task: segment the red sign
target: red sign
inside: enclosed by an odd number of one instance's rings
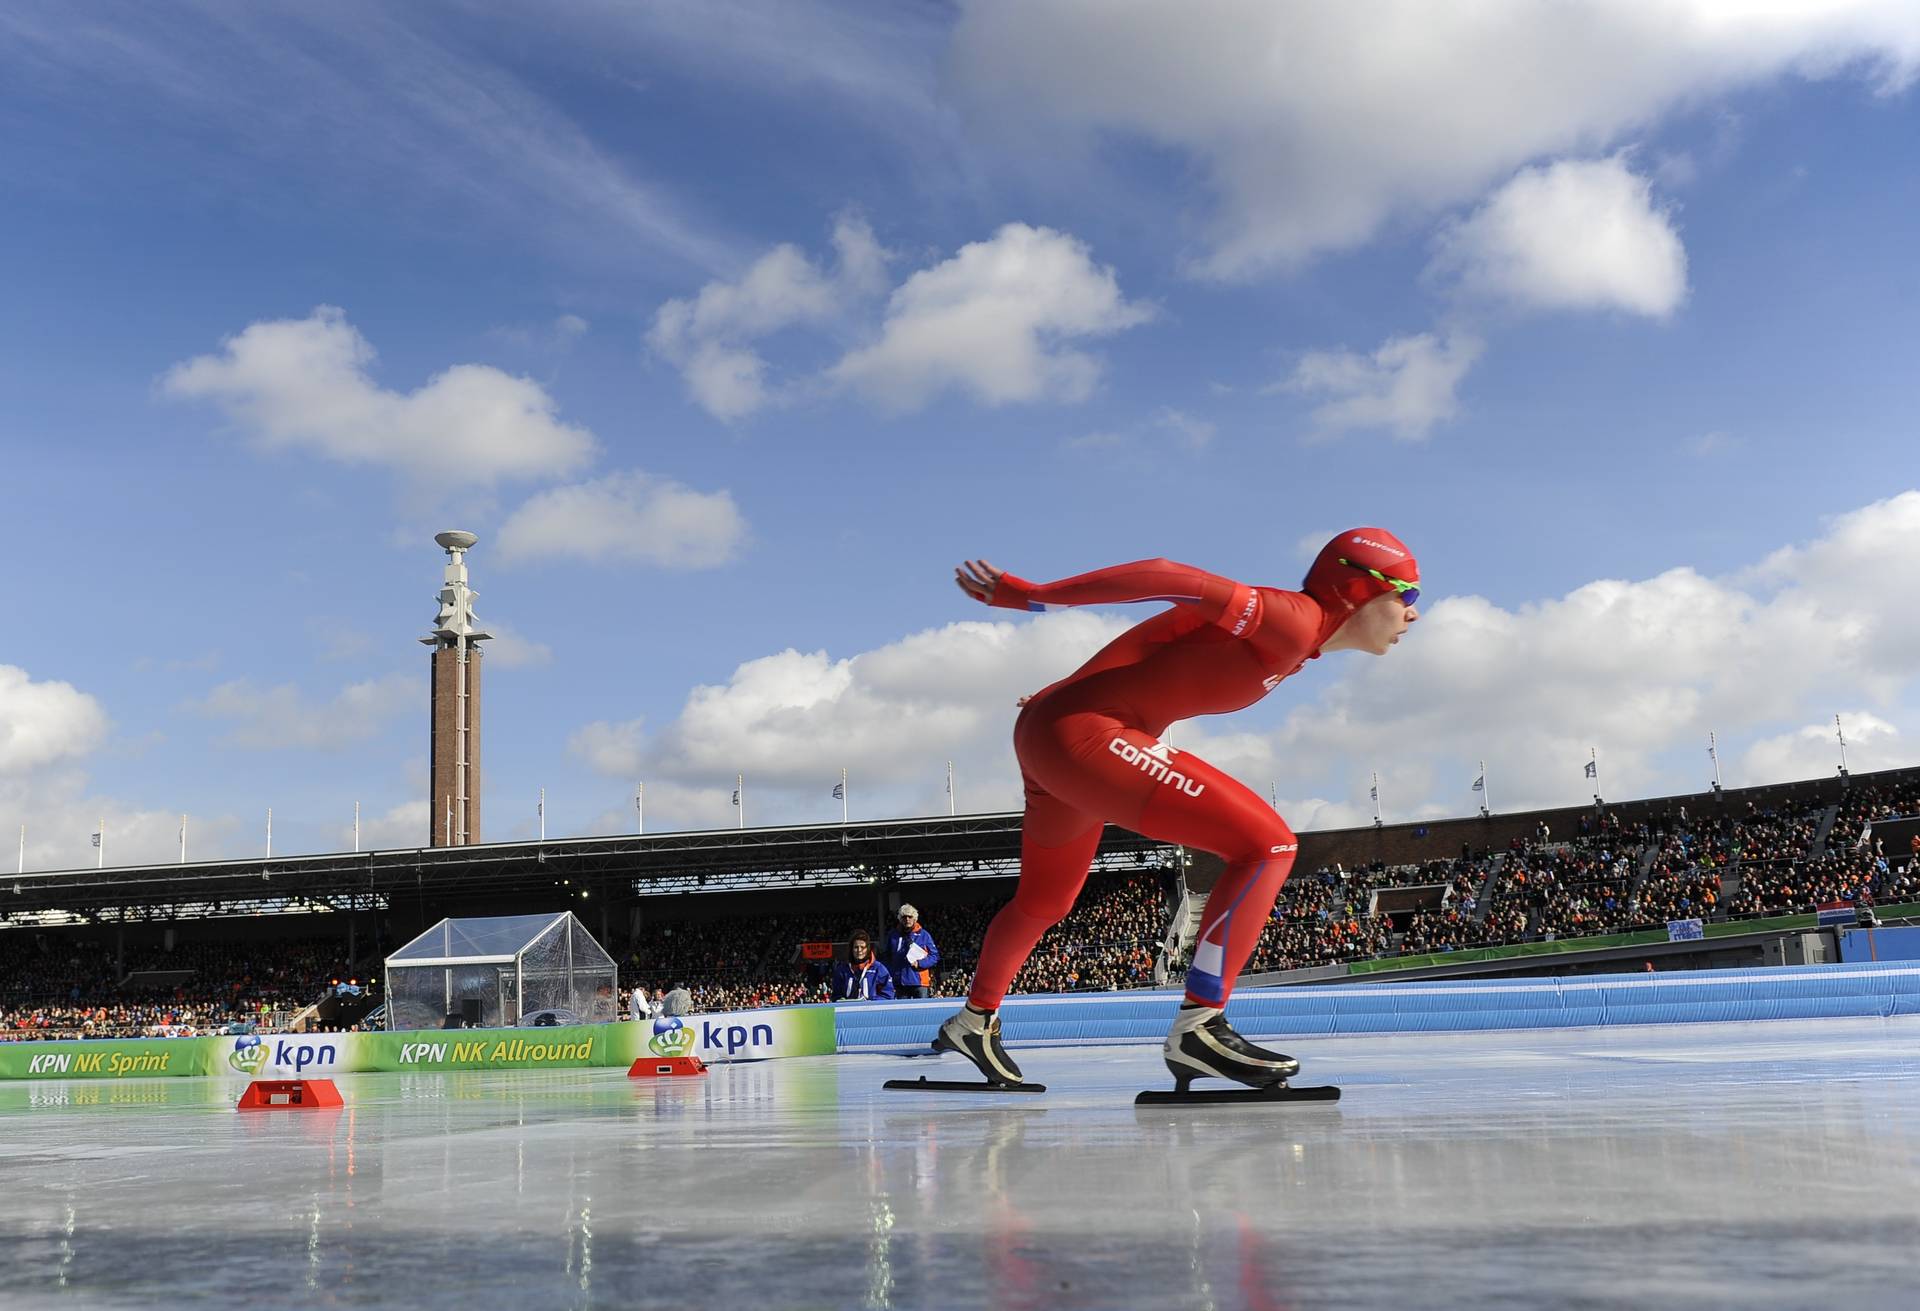
[[[806,960],[822,960],[829,961],[834,958],[835,945],[831,942],[805,942],[800,945],[801,957]]]

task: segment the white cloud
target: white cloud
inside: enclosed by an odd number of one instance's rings
[[[944,812],[944,761],[955,760],[963,807],[1017,807],[1020,783],[1011,765],[1010,733],[1017,700],[1071,671],[1125,625],[1115,614],[1078,611],[1021,622],[968,621],[916,633],[886,646],[846,658],[788,650],[741,664],[725,684],[694,688],[676,719],[649,737],[639,721],[593,723],[573,734],[571,752],[609,777],[646,780],[650,812],[670,824],[728,823],[734,816],[730,801],[734,776],[744,772],[759,815],[820,808],[844,766],[852,772],[857,814]]]
[[[1058,135],[1118,133],[1189,158],[1202,170],[1211,194],[1198,273],[1238,279],[1364,243],[1395,218],[1436,213],[1468,202],[1502,178],[1538,159],[1608,149],[1680,108],[1785,76],[1862,76],[1884,93],[1906,87],[1920,65],[1920,12],[1907,0],[1847,0],[1830,4],[1731,4],[1718,0],[1625,4],[1604,0],[1490,7],[1403,0],[1361,5],[1273,0],[1222,0],[1200,7],[1146,0],[969,1],[956,28],[951,59],[954,82],[981,118],[1005,122],[1010,138],[1052,155],[1075,149]]]
[[[379,387],[369,374],[374,349],[336,307],[321,306],[305,319],[256,322],[226,341],[221,352],[177,364],[162,379],[163,389],[172,396],[214,401],[265,451],[302,450],[348,464],[393,468],[424,484],[486,485],[502,479],[561,477],[588,464],[596,445],[586,430],[557,421],[555,402],[538,383],[479,364],[454,365],[408,394]]]
[[[1148,320],[1151,309],[1123,299],[1113,269],[1095,265],[1085,244],[1051,229],[1008,223],[987,240],[968,244],[950,258],[914,273],[892,292],[870,344],[850,351],[822,373],[779,378],[758,343],[789,328],[852,324],[857,311],[885,288],[888,258],[862,220],[844,217],[835,228],[837,267],[830,273],[791,244],[774,247],[735,282],[711,282],[694,298],[669,301],[658,310],[648,340],[653,349],[681,369],[696,404],[727,421],[827,388],[845,388],[890,411],[912,410],[953,389],[986,404],[1084,400],[1099,381],[1101,360],[1069,344],[1114,333]]]
[[[1524,308],[1554,310],[1615,309],[1656,318],[1671,316],[1687,293],[1687,257],[1668,214],[1655,206],[1649,181],[1631,172],[1621,156],[1598,160],[1561,160],[1544,167],[1524,169],[1488,198],[1472,215],[1443,232],[1431,272],[1452,281],[1464,296],[1502,301]]]
[[[1687,440],[1683,447],[1691,454],[1703,459],[1731,453],[1742,449],[1745,444],[1743,440],[1722,430],[1712,430]]]
[[[1439,597],[1389,658],[1339,654],[1307,666],[1298,685],[1312,697],[1270,730],[1230,718],[1183,721],[1169,733],[1176,748],[1198,752],[1264,795],[1276,787],[1283,812],[1300,828],[1370,822],[1369,775],[1378,769],[1388,820],[1471,813],[1478,761],[1487,761],[1491,802],[1501,811],[1584,802],[1592,793],[1583,766],[1598,747],[1602,790],[1610,799],[1703,788],[1712,777],[1705,751],[1708,729],[1717,731],[1730,786],[1762,783],[1803,769],[1818,726],[1831,767],[1837,760],[1829,707],[1843,706],[1857,768],[1915,764],[1914,651],[1920,648],[1920,615],[1886,590],[1886,562],[1920,555],[1920,490],[1840,515],[1816,541],[1779,551],[1745,574],[1715,579],[1681,566],[1639,581],[1596,580],[1555,598],[1508,609],[1473,594]],[[1008,742],[1016,698],[1068,673],[1139,612],[1077,610],[1029,621],[956,623],[848,657],[788,650],[743,663],[724,684],[696,688],[673,721],[650,735],[639,721],[594,723],[574,734],[571,750],[610,778],[647,781],[650,816],[665,826],[728,824],[733,776],[746,774],[754,822],[838,813],[827,797],[843,766],[853,771],[856,816],[944,811],[944,761],[957,761],[963,808],[1015,808],[1020,789]]]
[[[6,829],[6,860],[14,864],[19,822],[26,825],[24,867],[27,872],[93,867],[103,854],[91,842],[91,834],[105,829],[104,859],[107,867],[168,861],[178,859],[180,812],[136,805],[90,790],[85,773],[76,769],[52,769],[15,776],[0,776],[0,816],[11,820]],[[189,856],[196,860],[229,852],[239,829],[234,817],[190,815],[188,821]],[[5,899],[0,897],[0,913],[5,911]]]
[[[694,569],[715,567],[733,559],[747,538],[747,526],[729,492],[704,493],[633,470],[577,485],[554,488],[533,496],[509,517],[498,533],[500,557],[507,562],[567,558],[595,561],[631,561],[668,568]]]
[[[1161,406],[1145,418],[1118,429],[1096,430],[1065,439],[1063,445],[1069,450],[1098,452],[1104,457],[1122,456],[1136,459],[1166,448],[1170,437],[1176,446],[1190,452],[1201,451],[1210,445],[1218,430],[1215,422],[1170,406]]]
[[[780,398],[780,390],[767,385],[769,365],[751,344],[790,327],[825,323],[849,311],[861,298],[875,295],[884,287],[887,256],[863,218],[848,214],[837,221],[832,235],[838,263],[832,272],[818,266],[793,244],[781,244],[762,256],[737,281],[710,281],[694,298],[669,300],[658,309],[647,339],[651,347],[682,370],[694,401],[716,417],[725,420],[744,418]]]
[[[1842,714],[1840,726],[1829,720],[1755,742],[1741,755],[1741,777],[1750,780],[1794,780],[1833,775],[1840,764],[1839,727],[1845,730],[1848,768],[1854,773],[1909,766],[1916,760],[1915,746],[1895,725],[1877,715],[1856,709]]]
[[[1914,653],[1920,650],[1920,609],[1904,602],[1892,584],[1902,562],[1920,553],[1920,490],[1911,490],[1833,518],[1822,537],[1804,545],[1782,547],[1768,556],[1750,573],[1736,578],[1741,585],[1778,589],[1808,625],[1817,625],[1827,633],[1821,644],[1838,646],[1845,657],[1840,667],[1864,681],[1862,688],[1877,700],[1887,701],[1909,682],[1916,667]]]
[[[487,333],[491,337],[519,348],[550,354],[564,354],[589,333],[592,324],[584,318],[573,313],[563,313],[546,324],[536,325],[507,325],[494,327]]]
[[[170,859],[177,852],[178,815],[134,806],[89,791],[83,762],[108,743],[109,718],[97,698],[59,680],[36,680],[17,667],[0,664],[0,814],[10,863],[20,834],[17,825],[25,825],[24,867],[29,871],[89,867],[100,858],[89,837],[106,824],[108,864]],[[221,841],[231,821],[195,821],[194,831],[215,843]]]
[[[621,722],[597,721],[584,726],[568,736],[568,751],[600,773],[614,777],[635,778],[643,768],[644,720],[637,719]]]
[[[431,803],[424,798],[400,803],[377,815],[362,815],[358,843],[361,850],[404,849],[431,845],[430,828]],[[354,836],[352,824],[348,823],[336,830],[337,850],[350,849]]]
[[[1176,436],[1189,448],[1197,450],[1210,444],[1217,431],[1217,425],[1211,421],[1192,415],[1172,407],[1162,407],[1155,416],[1155,426]]]
[[[518,670],[544,667],[551,663],[553,655],[551,646],[530,638],[516,629],[495,619],[489,619],[485,625],[493,638],[487,643],[485,659],[489,667],[507,670]]]
[[[22,774],[83,757],[104,742],[108,727],[107,714],[95,698],[64,682],[32,679],[23,668],[0,664],[0,775]]]
[[[1081,401],[1091,394],[1101,374],[1101,360],[1066,343],[1112,334],[1150,319],[1149,307],[1123,299],[1113,269],[1095,265],[1086,244],[1054,230],[1010,222],[988,240],[968,244],[948,260],[913,274],[892,294],[878,341],[848,354],[829,373],[830,378],[894,412],[918,408],[947,390],[958,390],[987,405],[1040,401]]]
[[[1331,397],[1312,412],[1312,418],[1320,433],[1331,434],[1358,428],[1385,428],[1401,440],[1419,440],[1457,412],[1456,388],[1483,351],[1483,341],[1461,331],[1450,331],[1443,337],[1425,334],[1391,338],[1368,356],[1349,351],[1309,351],[1301,358],[1289,379],[1274,389]]]
[[[263,688],[243,678],[218,685],[204,698],[186,707],[207,718],[230,721],[232,728],[223,740],[225,745],[254,750],[335,750],[380,736],[413,711],[424,728],[427,709],[426,689],[416,675],[394,674],[349,685],[324,702],[316,701],[292,683]]]
[[[1440,597],[1388,659],[1336,656],[1339,680],[1274,733],[1233,738],[1230,757],[1248,780],[1278,779],[1283,790],[1324,785],[1326,770],[1345,766],[1356,796],[1364,798],[1366,769],[1394,770],[1383,786],[1402,816],[1423,803],[1463,813],[1477,760],[1487,760],[1496,807],[1506,810],[1576,802],[1591,791],[1582,771],[1590,748],[1599,747],[1604,793],[1618,797],[1701,787],[1711,778],[1705,752],[1708,729],[1717,731],[1724,761],[1744,738],[1819,716],[1826,707],[1870,697],[1876,708],[1856,711],[1883,763],[1914,764],[1901,699],[1914,685],[1920,614],[1886,597],[1883,563],[1920,552],[1920,491],[1910,491],[1839,517],[1811,544],[1785,548],[1745,574],[1714,580],[1682,566],[1643,581],[1600,580],[1558,598],[1507,610],[1475,595]],[[1792,758],[1784,747],[1763,745],[1752,758],[1756,769],[1782,767]],[[1726,777],[1729,786],[1763,783],[1776,775],[1759,772]]]

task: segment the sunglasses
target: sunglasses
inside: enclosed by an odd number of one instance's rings
[[[1412,606],[1417,603],[1420,592],[1418,584],[1394,578],[1375,569],[1361,565],[1342,557],[1337,560],[1341,565],[1356,569],[1392,587],[1404,605]]]

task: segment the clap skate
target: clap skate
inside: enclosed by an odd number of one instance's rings
[[[1165,1063],[1177,1082],[1174,1091],[1144,1091],[1135,1098],[1136,1105],[1337,1100],[1341,1092],[1335,1087],[1290,1088],[1286,1081],[1298,1071],[1299,1063],[1291,1057],[1259,1047],[1232,1030],[1220,1008],[1186,1005],[1179,1011],[1162,1051]],[[1225,1078],[1248,1086],[1235,1089],[1190,1090],[1194,1078]]]
[[[924,1076],[916,1080],[887,1080],[883,1086],[887,1089],[911,1091],[1025,1092],[1045,1092],[1045,1086],[1026,1082],[1017,1066],[1007,1054],[1001,1040],[998,1012],[984,1014],[966,1006],[943,1024],[931,1044],[933,1052],[958,1052],[974,1064],[985,1077],[986,1082],[930,1080]]]

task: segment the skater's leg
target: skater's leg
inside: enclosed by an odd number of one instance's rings
[[[1270,843],[1268,852],[1230,861],[1208,896],[1187,977],[1186,1000],[1192,1004],[1224,1008],[1239,974],[1252,955],[1295,858],[1297,842],[1288,830],[1285,842]],[[1286,831],[1286,825],[1275,816],[1278,831]]]
[[[1082,815],[1049,796],[1029,791],[1022,836],[1021,872],[1014,898],[993,919],[984,938],[968,1001],[976,1011],[991,1012],[998,1008],[1013,980],[1044,933],[1067,915],[1085,882],[1103,827],[1102,822]]]
[[[1044,932],[1067,914],[1085,881],[1102,829],[1101,821],[1088,819],[1053,799],[1029,780],[1026,815],[1023,825],[1021,873],[1014,898],[996,915],[985,936],[967,1004],[941,1026],[933,1044],[936,1051],[956,1051],[967,1057],[994,1084],[1020,1084],[1024,1077],[1001,1043],[998,1009],[1008,988]]]

